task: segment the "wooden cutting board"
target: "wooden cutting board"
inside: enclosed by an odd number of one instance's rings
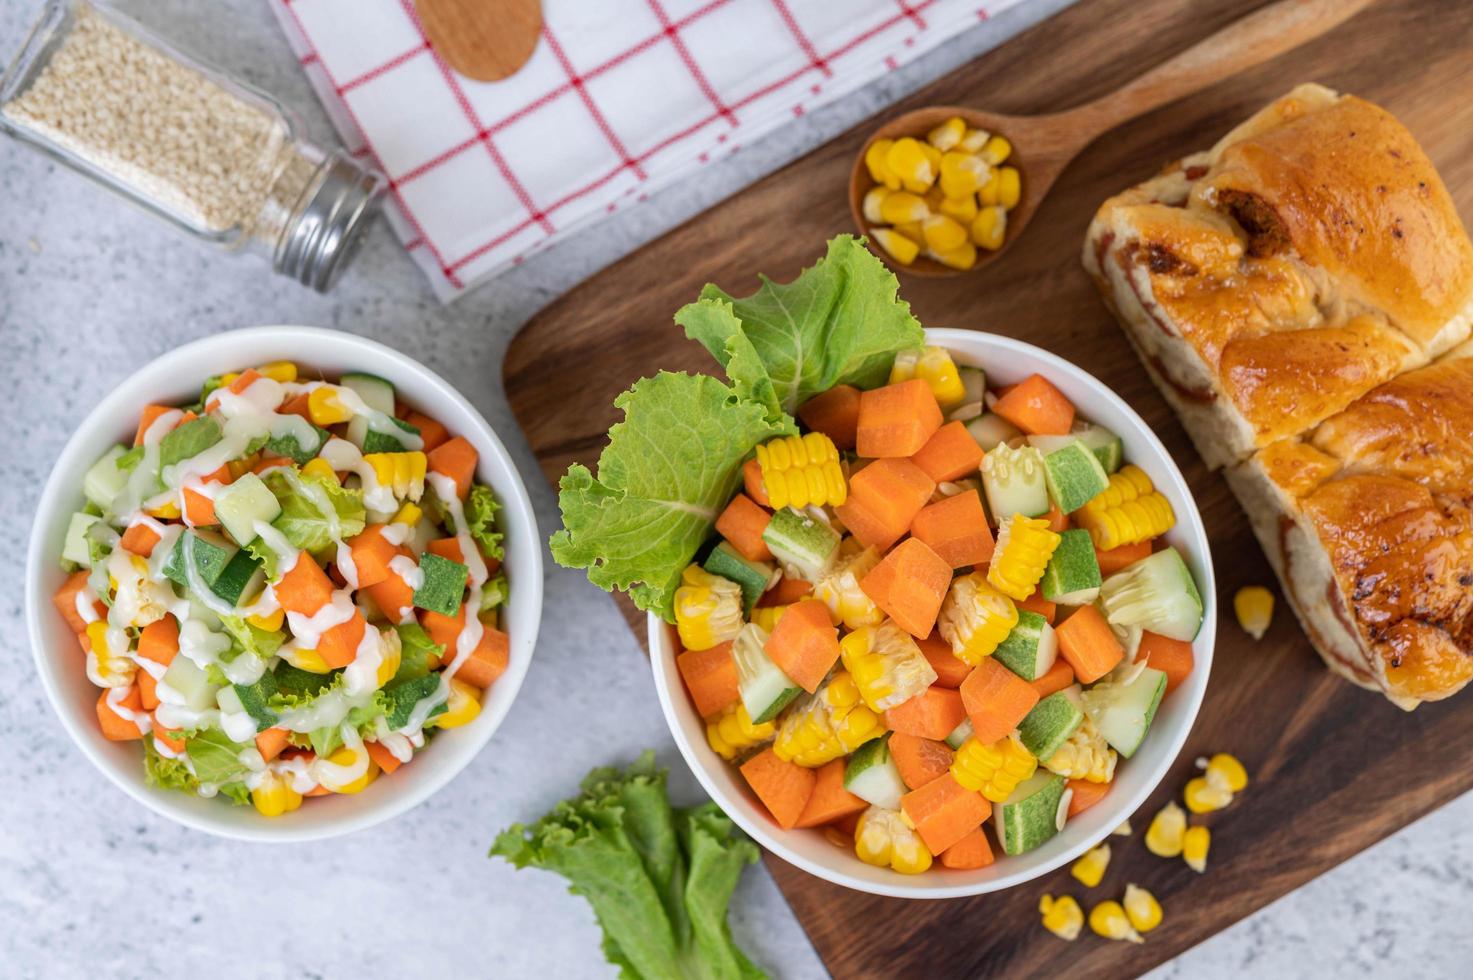
[[[1108,134],[1068,168],[1021,241],[981,275],[944,280],[902,277],[902,293],[925,325],[981,329],[1026,339],[1075,360],[1104,380],[1153,425],[1186,474],[1209,531],[1224,611],[1211,684],[1197,726],[1172,773],[1135,820],[1136,836],[1112,839],[1115,856],[1103,885],[1086,891],[1064,871],[1003,894],[932,903],[875,898],[824,883],[771,857],[769,867],[835,977],[1025,975],[1044,970],[1112,976],[1142,972],[1219,931],[1472,787],[1473,771],[1447,749],[1473,743],[1473,693],[1408,714],[1328,674],[1282,605],[1269,634],[1256,644],[1239,630],[1227,610],[1238,586],[1275,580],[1221,476],[1207,471],[1080,269],[1079,254],[1087,223],[1103,198],[1150,175],[1168,160],[1207,146],[1234,124],[1299,81],[1315,80],[1378,101],[1403,119],[1438,165],[1466,220],[1473,219],[1473,5],[1463,0],[1383,0],[1315,43]],[[549,479],[554,482],[571,461],[593,464],[614,421],[613,398],[637,378],[660,369],[711,371],[713,362],[672,324],[672,313],[712,280],[737,293],[755,289],[758,271],[786,281],[821,254],[827,237],[850,229],[845,199],[847,168],[873,122],[858,127],[604,270],[540,312],[515,340],[504,363],[506,392]],[[970,104],[1007,112],[1048,112],[1099,95],[1257,6],[1252,0],[1082,0],[1079,4],[948,76],[885,114],[934,103]],[[1140,841],[1146,822],[1190,777],[1195,756],[1232,750],[1246,763],[1254,783],[1230,809],[1208,817],[1215,839],[1206,875],[1149,854]],[[1085,907],[1121,893],[1128,881],[1151,888],[1165,907],[1165,923],[1141,947],[1086,937],[1066,945],[1041,930],[1035,904],[1043,892],[1075,894]],[[625,604],[633,629],[643,639],[643,619]]]

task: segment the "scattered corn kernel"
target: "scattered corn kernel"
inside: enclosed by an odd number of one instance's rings
[[[389,523],[400,524],[412,527],[419,523],[423,515],[422,509],[414,503],[405,502],[394,515]]]
[[[926,246],[938,253],[953,251],[968,243],[968,230],[954,219],[940,214],[934,214],[924,220],[922,224]]]
[[[951,150],[960,144],[966,133],[966,124],[960,117],[952,117],[933,129],[927,134],[927,141],[934,147],[944,152]]]
[[[924,247],[924,229],[922,220],[903,222],[894,226],[894,231],[920,246]]]
[[[928,142],[921,142],[920,147],[922,152],[930,163],[933,175],[939,172],[941,159],[944,154],[941,150],[933,146]],[[935,180],[934,175],[932,180]]]
[[[889,167],[886,161],[889,152],[895,141],[888,139],[879,139],[870,144],[865,153],[865,163],[872,180],[890,190],[899,190],[901,186],[900,180]]]
[[[756,447],[756,456],[761,470],[764,489],[773,508],[840,505],[847,500],[847,485],[840,464],[838,452],[829,436],[811,431],[807,435],[782,437],[769,441]]]
[[[1021,179],[1019,171],[1013,167],[1000,167],[997,173],[997,203],[1005,209],[1010,210],[1017,206],[1021,196]]]
[[[380,772],[380,768],[372,758],[368,756],[363,774],[349,782],[336,786],[323,783],[328,789],[341,794],[356,794],[364,789],[376,779]],[[358,752],[347,746],[342,746],[327,757],[326,761],[334,765],[345,767],[356,766],[359,759]]]
[[[951,152],[943,155],[940,164],[940,185],[946,197],[960,197],[975,193],[982,188],[989,178],[989,170],[987,165],[979,156],[958,152]]]
[[[884,216],[882,206],[883,202],[892,192],[883,185],[877,184],[865,194],[862,204],[862,212],[865,220],[873,224],[884,223]]]
[[[970,232],[973,243],[978,247],[992,251],[1000,250],[1006,235],[1007,219],[1005,210],[998,204],[981,208],[971,225]]]
[[[353,413],[343,402],[339,396],[337,385],[321,385],[312,389],[308,396],[308,409],[310,418],[313,423],[320,426],[327,426],[348,421],[353,417]]]
[[[956,198],[943,197],[937,209],[940,213],[952,218],[968,228],[975,218],[978,210],[977,196],[973,194],[969,194],[962,197]]]
[[[1241,761],[1229,753],[1216,753],[1209,759],[1197,759],[1197,767],[1204,770],[1209,781],[1219,782],[1233,793],[1241,792],[1248,785],[1249,777]]]
[[[176,500],[170,499],[154,506],[145,508],[145,514],[155,518],[165,520],[175,520],[180,518],[181,510]]]
[[[1012,145],[1006,137],[999,135],[992,135],[979,152],[980,157],[989,165],[996,166],[1008,159],[1012,151]]]
[[[1231,803],[1233,798],[1232,792],[1221,786],[1214,786],[1204,777],[1196,777],[1188,781],[1184,791],[1184,800],[1188,810],[1195,814],[1207,813],[1222,809]]]
[[[968,129],[958,144],[958,148],[969,153],[979,153],[990,139],[991,134],[985,130],[975,129]]]
[[[322,674],[328,673],[331,669],[320,654],[314,649],[304,649],[296,648],[288,644],[280,649],[279,654],[293,666],[297,668],[311,673]]]
[[[924,193],[937,178],[928,149],[934,149],[911,137],[904,137],[894,141],[886,153],[885,164],[891,174],[895,175],[906,190],[916,194]]]
[[[1271,623],[1275,602],[1273,593],[1263,586],[1248,586],[1239,589],[1234,596],[1234,610],[1238,623],[1242,629],[1256,640],[1262,639]]]
[[[1183,839],[1186,833],[1186,813],[1173,801],[1167,804],[1152,820],[1145,836],[1145,844],[1152,853],[1161,857],[1170,858],[1180,856],[1183,851]]]
[[[1044,928],[1059,938],[1069,942],[1078,938],[1084,923],[1084,915],[1077,901],[1071,896],[1066,895],[1056,898],[1045,893],[1040,899],[1039,908]]]
[[[1090,911],[1088,920],[1091,930],[1103,938],[1141,943],[1143,939],[1133,926],[1120,903],[1113,900],[1108,900],[1098,904]]]
[[[1132,836],[1133,830],[1131,824],[1127,818],[1116,828],[1111,833],[1112,836]]]
[[[268,632],[274,632],[281,629],[284,618],[284,610],[280,606],[268,613],[248,616],[246,622],[258,629]]]
[[[1133,884],[1128,884],[1123,897],[1123,907],[1131,925],[1140,933],[1147,933],[1160,925],[1163,915],[1160,904],[1149,891]]]
[[[1108,867],[1111,857],[1111,849],[1109,843],[1101,843],[1087,852],[1074,862],[1071,868],[1071,875],[1089,888],[1096,887],[1102,879]]]
[[[1185,831],[1182,853],[1184,859],[1188,866],[1199,873],[1205,872],[1206,864],[1211,841],[1211,834],[1209,828],[1202,826],[1192,826]]]
[[[1001,179],[1000,168],[992,170],[987,180],[977,192],[978,203],[983,207],[997,206],[1000,202]]]
[[[894,259],[904,265],[910,265],[918,255],[920,248],[919,244],[894,229],[888,228],[872,228],[871,234],[879,245]]]

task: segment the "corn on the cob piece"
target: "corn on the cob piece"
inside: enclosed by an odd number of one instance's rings
[[[1044,928],[1059,938],[1069,942],[1078,938],[1084,923],[1084,915],[1077,901],[1072,896],[1064,895],[1056,898],[1045,893],[1040,899],[1039,908]]]
[[[324,384],[312,389],[308,395],[308,411],[311,422],[322,427],[349,421],[353,418],[353,413],[341,399],[338,386]]]
[[[1185,812],[1174,801],[1168,803],[1152,820],[1145,836],[1145,843],[1149,851],[1158,856],[1170,858],[1180,856],[1183,850],[1183,840],[1187,830]]]
[[[1209,828],[1202,826],[1192,826],[1186,830],[1183,836],[1182,855],[1187,865],[1199,873],[1204,873],[1211,841],[1211,834]]]
[[[1109,843],[1103,843],[1091,849],[1074,862],[1071,868],[1071,875],[1087,887],[1092,888],[1100,883],[1108,867],[1111,857],[1111,849]]]
[[[1021,514],[1014,514],[1011,520],[1000,528],[993,556],[987,574],[987,580],[1001,592],[1016,601],[1022,601],[1032,594],[1062,536],[1049,529],[1047,519],[1025,517]]]
[[[892,384],[917,378],[924,380],[932,392],[941,408],[945,410],[959,404],[966,396],[965,388],[954,360],[946,349],[938,346],[928,346],[918,350],[907,350],[897,353],[888,382]]]
[[[1118,756],[1087,715],[1076,730],[1050,758],[1042,762],[1046,769],[1070,779],[1081,779],[1098,783],[1106,783],[1112,780]]]
[[[1147,933],[1160,925],[1163,915],[1161,907],[1152,893],[1132,883],[1127,885],[1123,899],[1123,906],[1131,925],[1140,933]]]
[[[775,606],[757,607],[752,610],[748,621],[759,626],[770,635],[776,627],[778,621],[789,606],[787,605]]]
[[[1100,550],[1106,550],[1147,540],[1166,532],[1174,526],[1175,516],[1170,504],[1154,487],[1148,476],[1135,465],[1128,464],[1109,476],[1107,488],[1083,506],[1074,516],[1075,522],[1090,533],[1096,547]]]
[[[1273,593],[1263,586],[1248,586],[1239,589],[1235,594],[1233,603],[1235,615],[1240,627],[1256,640],[1261,640],[1271,623],[1275,601]]]
[[[981,573],[974,572],[953,580],[938,616],[938,632],[951,646],[955,656],[974,667],[985,657],[991,655],[1017,624],[1019,615],[1011,599],[992,586]]]
[[[380,485],[390,489],[396,499],[417,502],[422,498],[427,467],[427,455],[420,451],[373,453],[364,455],[363,459],[372,469]]]
[[[915,830],[905,822],[900,812],[871,806],[861,815],[855,830],[855,853],[860,860],[871,865],[890,868],[902,874],[918,874],[930,869],[933,857]]]
[[[798,509],[812,505],[841,505],[847,498],[847,486],[836,447],[828,436],[816,431],[802,436],[782,437],[757,446],[756,453],[766,493],[773,508],[791,507]]]
[[[707,572],[698,565],[692,563],[682,574],[682,584],[676,591],[673,603],[678,633],[685,648],[689,650],[705,650],[735,638],[743,626],[741,590],[739,584]]]
[[[825,603],[829,608],[832,618],[850,631],[878,625],[884,621],[885,615],[868,595],[861,590],[859,583],[881,560],[877,549],[865,548],[840,559],[836,566],[814,586],[813,597]]]
[[[729,706],[719,715],[709,720],[706,725],[707,741],[711,748],[724,759],[731,760],[745,750],[773,738],[776,731],[776,723],[771,721],[754,726],[746,708],[740,701]]]
[[[887,618],[878,626],[864,626],[846,635],[840,643],[843,665],[853,679],[866,705],[876,712],[883,712],[915,697],[936,681],[937,675],[911,636]]]
[[[879,715],[863,703],[858,687],[848,672],[840,670],[830,676],[816,692],[789,712],[780,725],[773,748],[778,757],[804,767],[815,768],[846,754],[885,731]]]
[[[1114,940],[1124,940],[1136,943],[1145,941],[1131,924],[1128,917],[1119,902],[1112,900],[1107,900],[1096,905],[1089,914],[1089,924],[1092,931],[1104,938]]]
[[[1022,781],[1032,776],[1037,769],[1037,760],[1015,737],[1009,736],[989,744],[982,743],[969,736],[957,751],[950,771],[956,781],[968,789],[980,792],[985,798],[995,803],[1004,802]]]

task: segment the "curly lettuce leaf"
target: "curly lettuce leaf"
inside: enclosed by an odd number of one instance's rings
[[[712,966],[711,975],[727,977],[753,977],[763,975],[732,941],[726,910],[745,867],[759,860],[759,850],[737,830],[733,822],[711,801],[703,805],[676,812],[676,826],[688,864],[688,881],[684,896],[685,911],[703,960]]]
[[[464,505],[464,516],[469,534],[478,544],[485,557],[499,560],[503,558],[502,534],[496,530],[496,515],[500,506],[489,486],[473,484]]]
[[[553,557],[563,566],[587,569],[590,581],[606,590],[626,590],[639,608],[656,612],[673,622],[672,601],[683,568],[690,562],[741,481],[740,464],[758,443],[786,432],[786,423],[771,420],[763,403],[742,399],[732,388],[712,377],[663,372],[640,381],[614,401],[626,417],[610,429],[610,440],[599,459],[597,476],[577,463],[561,478],[559,500],[564,526],[550,540]]]
[[[335,545],[332,519],[335,513],[338,538],[346,539],[364,530],[366,514],[362,491],[344,488],[333,479],[281,469],[273,469],[262,478],[281,506],[283,512],[272,522],[293,547],[315,553],[323,551]],[[333,514],[327,513],[324,504],[331,506]]]
[[[898,278],[855,237],[845,235],[830,240],[826,256],[789,283],[779,284],[762,275],[758,292],[744,298],[734,297],[713,284],[706,285],[699,300],[677,312],[676,321],[717,359],[738,391],[768,404],[767,384],[779,410],[790,415],[806,400],[840,383],[869,389],[885,382],[897,351],[923,346],[923,331],[906,302],[898,298]]]
[[[244,616],[222,615],[220,619],[223,627],[240,651],[266,660],[276,653],[287,639],[283,630],[264,630],[249,623]]]
[[[445,645],[435,643],[424,628],[417,621],[397,625],[393,627],[399,637],[401,654],[399,667],[389,683],[417,680],[429,674],[429,664],[432,657],[437,658],[442,656],[445,651]]]
[[[195,775],[200,782],[220,786],[243,778],[249,770],[239,757],[249,746],[232,741],[221,729],[206,728],[198,731],[187,739],[186,750],[194,769]]]
[[[219,794],[230,800],[236,805],[249,805],[251,792],[247,784],[243,781],[238,781],[225,784],[219,787]]]
[[[162,789],[186,792],[192,794],[197,793],[199,782],[182,758],[169,758],[158,752],[154,745],[154,738],[143,739],[145,751],[145,774],[147,784]]]

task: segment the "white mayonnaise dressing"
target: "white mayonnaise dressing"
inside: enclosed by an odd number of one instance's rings
[[[353,752],[354,757],[352,763],[342,764],[334,763],[325,758],[318,757],[311,763],[311,770],[318,783],[330,789],[336,790],[361,778],[366,774],[370,758],[358,733],[351,725],[343,724],[340,728],[340,735],[344,746]]]
[[[370,408],[357,392],[345,386],[335,386],[339,401],[355,415],[364,418],[369,429],[375,432],[393,437],[400,443],[401,451],[413,451],[423,448],[423,441],[420,436],[403,430],[388,414]]]
[[[276,557],[276,575],[278,579],[290,573],[295,567],[301,554],[278,529],[265,521],[257,520],[253,524],[253,530],[266,546]]]
[[[358,574],[351,549],[345,541],[338,541],[334,560],[339,573],[350,590],[355,590],[359,588]]]
[[[156,694],[161,703],[155,710],[155,717],[159,725],[167,730],[194,729],[219,726],[220,712],[218,708],[210,708],[195,710],[188,707],[184,695],[175,689],[164,680],[160,680],[156,687]]]
[[[381,484],[374,469],[364,458],[360,450],[350,442],[334,437],[323,446],[320,455],[335,471],[356,473],[361,482],[365,506],[368,511],[393,512],[399,505],[392,488]]]
[[[249,713],[243,710],[239,711],[222,711],[220,713],[220,726],[223,732],[233,741],[239,743],[246,743],[253,742],[256,734],[256,722]]]
[[[145,711],[135,711],[123,705],[122,702],[129,692],[131,688],[112,688],[107,693],[106,700],[110,709],[121,718],[134,724],[137,728],[140,734],[146,735],[150,733],[152,726],[151,716]]]
[[[159,444],[165,436],[176,427],[183,414],[179,409],[171,409],[160,414],[145,431],[142,443],[144,450],[142,458],[131,472],[122,492],[114,502],[113,508],[116,513],[130,517],[130,524],[140,507],[145,495],[154,489],[159,460]]]
[[[424,579],[423,570],[412,557],[400,554],[392,558],[388,564],[389,569],[401,578],[409,588],[416,591],[422,587]]]
[[[185,750],[176,751],[166,744],[155,735],[152,741],[154,750],[161,756],[168,759],[179,759],[185,756]]]
[[[310,616],[291,611],[285,614],[297,646],[302,649],[316,649],[323,634],[335,627],[350,620],[358,609],[352,601],[352,589],[346,588],[334,591],[330,600]]]
[[[97,621],[99,617],[95,608],[95,603],[99,601],[99,597],[90,585],[84,585],[76,594],[74,598],[76,613],[87,624]]]
[[[388,523],[381,529],[380,535],[385,542],[395,546],[400,546],[406,541],[412,531],[412,527],[408,524],[402,523]]]
[[[377,675],[384,659],[384,637],[376,627],[370,625],[365,628],[364,634],[356,650],[354,659],[344,670],[343,677],[344,689],[350,698],[357,698],[366,703],[378,688]]]

